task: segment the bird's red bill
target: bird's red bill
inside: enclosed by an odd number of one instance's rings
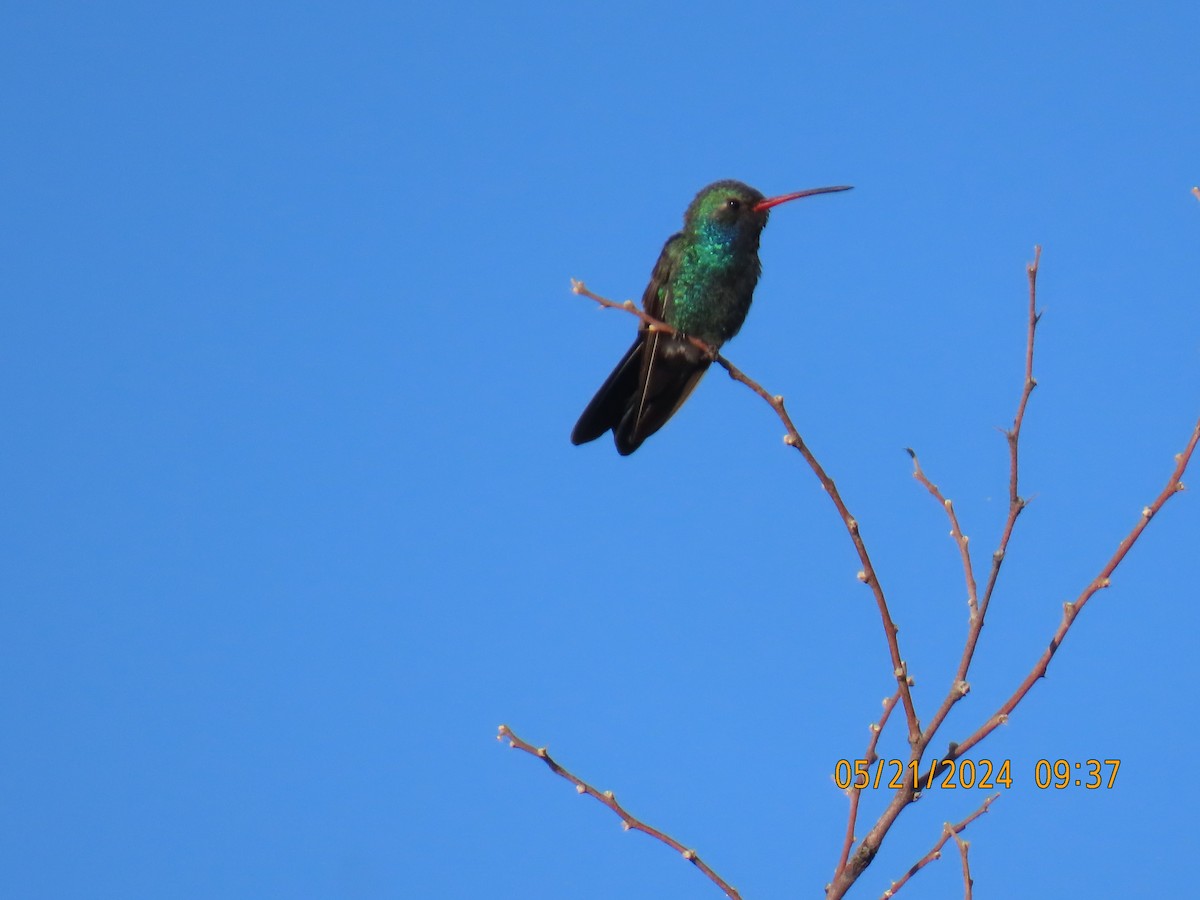
[[[777,205],[797,199],[820,194],[844,191],[852,189],[852,186],[830,186],[801,191],[765,199],[757,203],[753,208],[757,212],[765,211]]]

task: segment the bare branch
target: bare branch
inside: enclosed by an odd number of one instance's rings
[[[910,447],[907,451],[912,459],[914,467],[913,477],[924,486],[939,503],[947,513],[951,526],[950,536],[955,542],[959,549],[966,581],[968,606],[972,622],[976,620],[978,613],[978,603],[977,588],[968,547],[969,539],[962,531],[951,500],[945,498],[939,488],[929,480],[922,470],[916,453]]]
[[[973,880],[971,877],[968,856],[969,843],[961,838],[957,832],[951,832],[960,852],[964,883],[964,900],[972,900],[973,892]]]
[[[552,758],[545,747],[535,747],[517,736],[508,726],[501,724],[498,731],[497,740],[508,740],[510,747],[522,750],[542,760],[554,772],[574,784],[578,793],[592,796],[610,809],[621,818],[623,829],[640,831],[660,841],[678,852],[702,872],[732,900],[741,900],[740,894],[707,865],[694,850],[687,848],[675,839],[631,815],[619,804],[611,791],[600,791],[565,769]]]
[[[940,858],[942,848],[953,836],[957,840],[957,836],[972,822],[987,812],[990,806],[1000,795],[996,794],[990,797],[972,814],[957,824],[946,823],[940,839],[927,854],[917,861],[905,874],[902,878],[892,884],[890,888],[881,895],[881,900],[889,900],[919,871],[931,862]],[[967,897],[970,897],[970,882],[969,871],[966,865],[964,851],[964,878],[968,882]]]
[[[701,340],[681,333],[666,323],[644,312],[631,300],[619,302],[608,299],[591,291],[583,281],[571,279],[572,292],[591,299],[604,308],[621,310],[631,313],[637,317],[652,331],[660,331],[669,335],[678,335],[688,341],[713,359],[717,359],[719,355],[716,348]]]
[[[1035,245],[1035,258],[1027,267],[1029,291],[1028,314],[1024,382],[1012,428],[1005,433],[1010,452],[1009,512],[998,547],[993,556],[993,563],[980,609],[985,613],[990,602],[1017,518],[1028,503],[1019,496],[1019,441],[1026,410],[1032,393],[1037,384],[1033,374],[1034,353],[1036,330],[1042,315],[1036,310],[1037,288],[1037,277],[1040,263],[1041,245]]]

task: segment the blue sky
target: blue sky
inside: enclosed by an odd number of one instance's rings
[[[202,6],[39,4],[6,10],[0,22],[4,239],[3,564],[0,568],[1,894],[16,897],[720,897],[697,872],[493,737],[502,721],[700,853],[748,898],[819,895],[835,864],[847,803],[830,779],[836,760],[860,754],[892,680],[877,615],[834,510],[764,404],[714,370],[672,423],[626,460],[606,441],[572,448],[570,426],[632,337],[633,319],[570,295],[572,276],[615,298],[639,297],[660,247],[698,187],[731,176],[771,193],[849,182],[855,191],[778,208],[764,237],[756,306],[727,356],[779,394],[858,516],[892,606],[924,716],[945,692],[966,628],[961,572],[942,512],[909,476],[908,445],[955,504],[983,566],[1005,517],[1006,445],[1021,381],[1026,264],[1043,244],[1036,392],[1026,422],[1022,489],[1036,498],[1019,523],[965,700],[942,734],[960,740],[997,707],[1038,657],[1061,615],[1160,489],[1200,413],[1200,224],[1195,3],[1132,9],[1053,4],[883,6],[723,4],[297,5],[216,2]],[[1188,704],[1198,622],[1200,503],[1188,493],[1172,502],[1068,637],[1045,680],[975,758],[1012,759],[1015,784],[967,834],[978,892],[992,896],[1179,896],[1193,889],[1196,721]],[[875,897],[986,794],[938,791],[905,813],[853,896]],[[1121,758],[1113,790],[1037,790],[1036,759]],[[961,877],[951,853],[899,896],[956,897]],[[888,729],[881,752],[902,753],[901,730]]]

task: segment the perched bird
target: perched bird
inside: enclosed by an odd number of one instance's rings
[[[716,350],[736,334],[745,320],[761,270],[758,254],[760,236],[773,206],[812,195],[849,190],[849,186],[822,187],[770,198],[737,180],[723,180],[702,188],[685,211],[683,230],[666,240],[642,299],[643,310],[682,334],[664,334],[641,323],[635,341],[585,409],[574,428],[570,439],[577,445],[592,441],[611,429],[619,454],[630,455],[679,409],[710,365],[711,357],[682,335],[699,339]]]

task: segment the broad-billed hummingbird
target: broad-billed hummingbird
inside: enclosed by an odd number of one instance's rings
[[[721,180],[700,190],[685,212],[683,230],[666,240],[641,301],[646,313],[678,330],[679,335],[653,331],[641,322],[635,341],[585,409],[570,435],[574,445],[590,442],[611,429],[620,455],[631,454],[681,407],[713,360],[687,338],[697,338],[716,350],[737,333],[746,318],[761,270],[758,254],[760,236],[773,206],[812,195],[849,190],[849,186],[822,187],[769,198],[737,180]]]

